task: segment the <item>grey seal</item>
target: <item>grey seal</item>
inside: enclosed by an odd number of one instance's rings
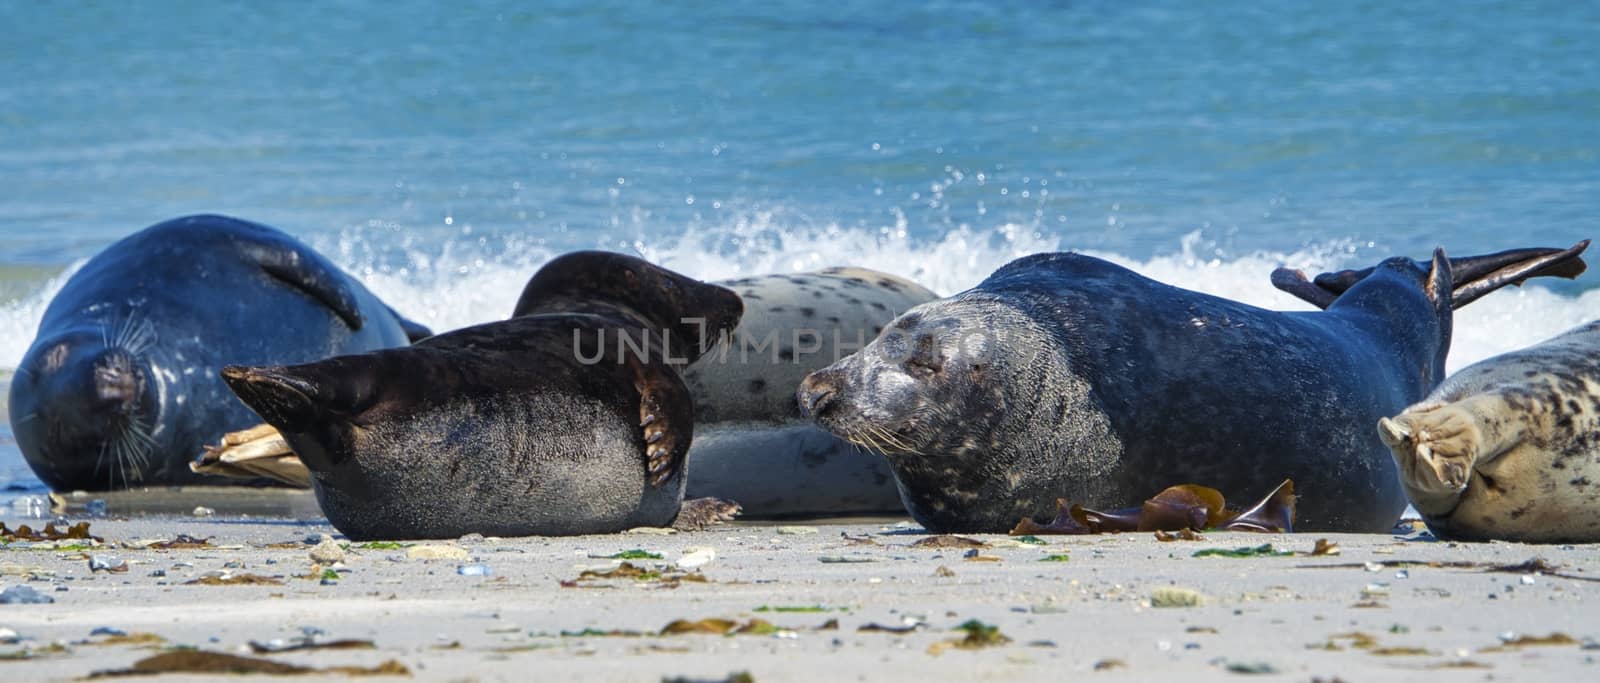
[[[1297,529],[1384,532],[1406,505],[1390,456],[1370,425],[1425,396],[1443,376],[1454,304],[1537,274],[1574,275],[1582,270],[1581,245],[1569,250],[1535,250],[1450,261],[1437,251],[1429,264],[1398,257],[1325,286],[1288,272],[1273,276],[1278,285],[1327,306],[1323,312],[1277,312],[1166,285],[1102,260],[1074,253],[1037,254],[1010,262],[970,291],[912,308],[859,353],[807,377],[797,394],[800,406],[824,428],[887,454],[907,508],[916,520],[932,531],[1001,532],[1025,517],[1048,517],[1058,497],[1101,507],[1126,506],[1174,483],[1193,482],[1231,491],[1265,491],[1292,477],[1299,493]]]
[[[339,357],[300,366],[226,367],[222,373],[230,388],[278,432],[311,471],[311,483],[325,516],[350,538],[450,538],[470,533],[507,536],[606,533],[637,526],[690,525],[723,517],[735,508],[718,500],[682,508],[694,418],[693,402],[678,370],[704,354],[737,324],[742,306],[734,293],[617,253],[577,252],[553,260],[532,277],[523,295],[541,302],[520,317],[434,335],[409,347]]]
[[[254,423],[253,413],[227,391],[216,371],[228,363],[292,363],[401,345],[429,331],[402,318],[359,283],[304,244],[271,227],[226,216],[194,214],[151,226],[109,245],[74,273],[46,308],[37,335],[19,365],[10,389],[10,420],[20,451],[40,479],[55,490],[102,490],[148,485],[226,483],[223,479],[193,474],[186,465],[204,443]]]
[[[1600,541],[1600,322],[1590,322],[1534,346],[1491,357],[1454,373],[1423,400],[1396,416],[1379,420],[1379,434],[1394,456],[1405,493],[1436,537],[1454,540],[1500,540],[1546,543],[1591,543]]]

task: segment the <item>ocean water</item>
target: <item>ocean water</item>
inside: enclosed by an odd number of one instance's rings
[[[1563,246],[1600,233],[1600,4],[1445,1],[1321,3],[1037,2],[814,3],[789,0],[718,5],[614,2],[475,3],[473,8],[353,1],[329,3],[0,3],[0,350],[0,373],[14,366],[32,339],[45,304],[77,265],[114,239],[177,214],[220,211],[275,225],[323,250],[405,313],[440,330],[505,317],[528,274],[553,255],[579,247],[629,251],[705,279],[853,264],[901,273],[946,294],[970,287],[1011,257],[1070,248],[1102,255],[1164,281],[1278,308],[1305,307],[1267,285],[1269,270],[1283,264],[1315,270],[1368,265],[1394,253],[1423,258],[1437,245],[1459,255],[1532,245]],[[1452,367],[1539,340],[1600,315],[1599,275],[1498,293],[1459,312]],[[0,485],[38,486],[0,430]]]

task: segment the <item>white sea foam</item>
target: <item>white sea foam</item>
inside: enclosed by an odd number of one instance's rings
[[[1002,264],[1025,254],[1074,248],[1072,241],[1011,224],[990,230],[957,228],[934,240],[911,239],[904,223],[875,229],[846,229],[835,226],[795,228],[778,224],[771,214],[754,213],[715,229],[629,245],[634,253],[697,278],[719,279],[766,273],[814,270],[835,265],[853,265],[881,270],[913,279],[944,295],[970,288]],[[401,231],[364,231],[310,241],[399,311],[439,331],[507,317],[529,275],[556,253],[537,240],[517,238],[431,245],[406,237]],[[1356,246],[1335,240],[1291,253],[1222,254],[1210,246],[1199,233],[1190,233],[1163,255],[1141,260],[1113,253],[1089,252],[1168,283],[1275,309],[1306,310],[1309,306],[1269,286],[1268,275],[1276,266],[1288,265],[1312,272],[1372,264],[1379,256],[1357,252]],[[1457,312],[1450,368],[1454,370],[1491,355],[1531,344],[1600,316],[1600,289],[1572,298],[1536,285],[1498,292]],[[76,267],[77,263],[25,298],[0,305],[0,367],[14,369],[31,341],[46,305]],[[379,253],[395,249],[373,241],[392,239],[405,255],[402,264],[378,267]]]

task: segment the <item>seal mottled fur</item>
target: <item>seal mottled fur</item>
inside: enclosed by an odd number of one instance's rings
[[[911,309],[862,351],[806,378],[797,397],[803,409],[835,434],[882,450],[892,464],[907,508],[920,523],[934,531],[1005,531],[1022,518],[1048,516],[1059,497],[1110,508],[1137,501],[1174,483],[1195,482],[1231,491],[1266,491],[1290,477],[1301,495],[1296,528],[1310,530],[1384,531],[1407,504],[1387,451],[1369,425],[1422,397],[1442,378],[1449,345],[1453,289],[1506,284],[1514,279],[1494,269],[1471,281],[1452,281],[1454,267],[1478,274],[1476,259],[1447,260],[1439,252],[1430,264],[1393,258],[1326,293],[1326,311],[1284,313],[1168,286],[1097,258],[1067,253],[1034,255],[1009,263],[972,290]],[[1527,262],[1578,260],[1575,251],[1537,250],[1524,254]]]
[[[216,371],[227,363],[291,363],[406,344],[409,337],[425,336],[428,330],[402,319],[364,287],[307,246],[269,226],[219,215],[196,215],[169,220],[133,234],[107,247],[71,276],[46,309],[36,337],[17,368],[10,390],[10,421],[20,450],[39,478],[55,490],[101,490],[147,485],[223,483],[227,480],[192,474],[187,464],[204,444],[255,422],[255,416],[226,390]]]
[[[560,535],[612,532],[635,526],[662,526],[679,520],[695,410],[677,369],[699,357],[738,323],[742,305],[734,293],[617,253],[579,252],[553,260],[532,277],[523,298],[542,302],[515,318],[436,335],[411,346],[290,367],[227,368],[223,374],[231,388],[279,431],[312,472],[312,484],[325,515],[340,531],[353,538],[446,538],[474,532],[490,535]]]
[[[1436,536],[1447,539],[1582,543],[1600,542],[1600,322],[1590,322],[1537,345],[1486,359],[1454,373],[1425,399],[1392,419],[1379,420],[1379,433],[1394,455],[1406,495]]]

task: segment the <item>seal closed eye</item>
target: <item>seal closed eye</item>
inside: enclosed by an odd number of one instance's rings
[[[558,535],[613,532],[636,526],[701,523],[729,515],[735,507],[717,500],[681,506],[694,417],[693,402],[676,368],[697,358],[738,322],[742,307],[734,293],[622,255],[582,251],[554,260],[529,283],[551,293],[537,310],[515,318],[431,336],[410,347],[342,357],[293,367],[229,367],[222,375],[234,392],[279,431],[312,472],[312,484],[328,520],[351,538],[451,538],[474,532],[490,535]]]

